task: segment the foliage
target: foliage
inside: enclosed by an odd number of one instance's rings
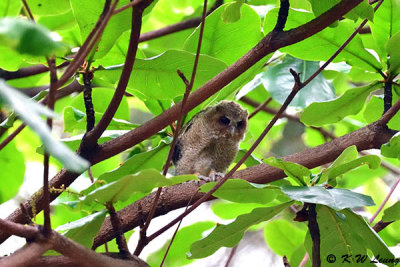
[[[377,234],[362,216],[372,217],[370,206],[380,206],[392,183],[388,169],[381,166],[381,161],[397,168],[400,164],[400,135],[392,133],[392,138],[371,154],[360,154],[352,138],[342,143],[331,138],[349,134],[380,119],[384,109],[390,108],[390,96],[384,86],[392,91],[392,105],[400,99],[400,0],[384,0],[376,13],[366,0],[330,26],[313,35],[294,42],[265,57],[245,70],[239,71],[236,78],[211,97],[204,99],[196,90],[235,64],[274,29],[279,13],[279,0],[231,0],[207,14],[198,67],[193,86],[194,96],[203,99],[186,117],[186,122],[198,111],[223,99],[236,100],[251,112],[266,99],[271,98],[266,109],[250,119],[247,135],[234,162],[238,162],[250,148],[292,90],[294,80],[289,68],[299,73],[300,82],[304,82],[320,68],[337,50],[342,49],[332,63],[299,92],[290,104],[283,119],[278,120],[267,136],[240,168],[264,181],[251,171],[256,167],[281,169],[281,174],[266,184],[253,183],[242,179],[230,179],[215,192],[211,211],[219,217],[216,223],[197,215],[195,222],[179,229],[166,259],[165,266],[182,266],[210,256],[223,247],[231,248],[246,241],[246,233],[250,231],[262,232],[267,245],[277,255],[287,257],[292,266],[297,266],[307,252],[311,257],[313,243],[306,223],[293,220],[294,213],[309,203],[315,203],[321,242],[321,259],[324,265],[329,254],[336,255],[338,267],[343,255],[352,255],[347,259],[356,267],[358,253],[372,259],[395,259],[388,246],[399,245],[399,230],[393,228]],[[96,162],[96,155],[85,154],[80,142],[86,138],[87,108],[82,91],[83,75],[90,71],[95,124],[106,115],[124,71],[131,27],[132,12],[129,8],[112,16],[100,38],[86,57],[86,61],[62,87],[76,85],[78,89],[57,101],[54,113],[38,102],[47,96],[50,79],[48,70],[22,75],[25,71],[46,64],[49,57],[55,56],[57,65],[70,65],[78,47],[83,46],[103,11],[105,1],[80,1],[76,0],[50,1],[26,0],[37,23],[28,20],[28,13],[19,1],[0,1],[0,139],[1,143],[24,122],[28,127],[0,151],[1,181],[0,194],[1,214],[11,213],[7,207],[31,194],[34,202],[35,166],[42,163],[42,152],[50,153],[52,174],[64,169],[83,174],[68,188],[49,188],[54,191],[64,191],[53,205],[52,228],[86,247],[91,248],[112,203],[117,211],[127,209],[162,186],[173,192],[176,184],[200,183],[194,175],[173,176],[173,166],[168,175],[161,175],[170,149],[174,124],[137,143],[130,149]],[[119,140],[123,144],[125,134],[136,128],[142,137],[149,119],[161,114],[182,99],[186,86],[176,71],[181,71],[187,79],[191,78],[201,27],[192,27],[140,43],[124,95],[105,131],[97,143],[102,144]],[[145,9],[141,34],[201,16],[202,0],[158,0]],[[292,0],[284,30],[289,31],[318,17],[340,1],[298,1]],[[332,153],[338,156],[329,165],[307,161],[303,165],[280,158],[322,144],[331,144]],[[171,239],[162,235],[164,246],[148,254],[147,261],[151,266],[159,266]],[[165,199],[161,194],[159,215],[185,205],[190,199]],[[396,202],[377,216],[378,220],[398,223],[400,203]],[[340,48],[364,19],[368,19],[363,34],[357,34],[347,46]],[[390,129],[400,130],[400,115],[396,114],[387,124]],[[198,188],[201,194],[209,191],[218,183],[209,181]],[[52,132],[45,124],[47,116],[56,120]],[[59,67],[57,72],[59,79],[68,67]],[[120,0],[116,8],[121,8],[131,1]],[[124,229],[132,230],[133,225],[123,220]],[[34,221],[41,224],[40,212]],[[36,88],[43,91],[32,98],[28,97],[36,94]],[[91,171],[83,173],[94,162]],[[210,1],[208,10],[217,1]],[[304,152],[305,158],[315,156]],[[158,128],[156,119],[151,125]],[[73,152],[78,151],[85,159]],[[170,205],[174,201],[180,205]]]

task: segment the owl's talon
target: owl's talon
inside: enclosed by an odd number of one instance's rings
[[[225,177],[225,174],[220,172],[214,172],[210,174],[210,177],[211,181],[215,182]]]

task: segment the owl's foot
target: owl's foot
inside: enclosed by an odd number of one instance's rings
[[[225,175],[224,173],[218,172],[213,172],[209,175],[211,176],[204,176],[199,174],[197,175],[199,179],[204,181],[208,183],[209,182],[215,182],[224,177]]]

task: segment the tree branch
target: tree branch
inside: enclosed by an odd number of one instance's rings
[[[361,0],[344,0],[317,18],[305,24],[287,32],[282,32],[274,35],[274,39],[271,39],[271,33],[266,36],[252,49],[237,61],[219,74],[192,93],[189,97],[184,112],[188,112],[195,107],[217,92],[268,54],[275,51],[280,48],[300,41],[311,36],[327,27],[345,14],[361,2]],[[146,139],[169,125],[179,117],[181,107],[181,101],[158,116],[124,135],[102,144],[84,156],[93,164],[97,163],[121,152]],[[55,185],[56,189],[63,184],[67,187],[78,175],[63,170],[50,181],[50,186]],[[386,138],[388,134],[374,124],[369,128],[363,127],[368,130],[353,132],[356,134],[372,134],[373,129],[382,134],[375,139],[381,140]],[[8,218],[13,221],[20,222],[24,222],[24,218],[20,209],[16,209]],[[36,207],[39,212],[43,207],[40,194],[36,198]],[[260,172],[256,173],[241,171],[241,174],[253,175],[255,180],[260,179]],[[0,242],[4,241],[9,235],[0,230]],[[328,163],[333,159],[332,156],[337,156],[340,154],[331,154],[326,157]],[[363,145],[371,148],[372,144],[376,144],[375,140],[369,140],[371,142]],[[23,204],[27,210],[32,211],[28,201]],[[52,194],[50,199],[55,199],[59,194]],[[190,196],[186,200],[183,205],[185,205]],[[363,137],[363,141],[368,139]],[[354,144],[350,143],[346,147]],[[192,195],[195,192],[190,191]]]
[[[142,24],[142,20],[143,12],[146,7],[151,4],[152,0],[147,0],[135,5],[132,9],[132,14],[131,31],[129,44],[125,62],[121,75],[121,76],[114,94],[107,108],[102,117],[96,126],[89,132],[85,136],[81,145],[81,149],[86,150],[90,150],[97,145],[97,141],[105,130],[111,121],[114,115],[118,108],[126,89],[133,67],[135,61],[138,44],[139,37]]]
[[[311,169],[331,162],[337,158],[348,146],[355,145],[359,151],[376,148],[378,149],[391,138],[392,134],[387,128],[377,123],[373,123],[322,145],[300,152],[282,158],[283,160],[297,163]],[[189,199],[193,196],[193,202],[199,199],[205,194],[197,192],[200,185],[194,182],[190,182],[182,184],[164,188],[162,205],[158,205],[154,216],[160,216],[165,214],[172,210],[184,207],[187,205]],[[261,164],[236,172],[232,177],[246,180],[253,183],[263,184],[272,182],[286,177],[283,171],[266,164]],[[119,216],[126,223],[122,226],[125,232],[139,226],[142,217],[147,215],[149,211],[154,197],[154,192],[140,200],[126,207],[118,212]],[[95,239],[93,247],[97,247],[115,237],[108,217],[106,219],[99,233]]]

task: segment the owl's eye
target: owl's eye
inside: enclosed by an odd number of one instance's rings
[[[225,125],[229,125],[230,121],[226,116],[221,116],[219,120],[220,124]]]
[[[244,121],[239,121],[237,124],[237,128],[240,129],[244,127]]]

